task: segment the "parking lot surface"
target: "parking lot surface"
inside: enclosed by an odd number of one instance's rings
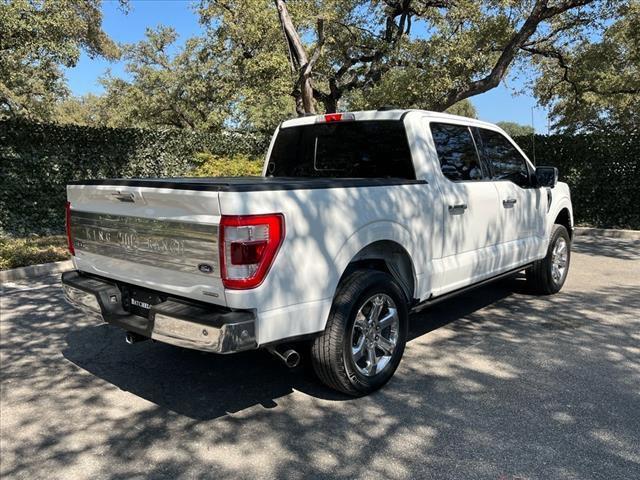
[[[395,377],[384,389],[366,398],[350,399],[322,387],[304,367],[290,371],[267,353],[259,351],[229,356],[217,356],[151,342],[126,345],[122,331],[88,318],[64,304],[57,276],[2,285],[1,318],[0,476],[4,479],[256,478],[527,479],[640,479],[640,241],[582,237],[576,242],[568,281],[561,293],[551,297],[529,296],[521,278],[504,280],[427,309],[411,317],[411,339]]]

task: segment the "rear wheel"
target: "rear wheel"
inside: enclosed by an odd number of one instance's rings
[[[570,262],[570,251],[571,241],[568,232],[564,226],[555,224],[553,227],[546,257],[538,261],[526,272],[527,276],[527,280],[531,288],[535,293],[544,294],[553,294],[559,292],[564,284],[568,273]]]
[[[330,387],[351,395],[364,395],[381,387],[391,378],[398,366],[403,354],[407,336],[408,315],[405,297],[393,277],[383,272],[368,270],[361,270],[353,273],[341,284],[335,297],[326,328],[322,335],[314,340],[312,347],[312,363],[314,370],[321,381]]]

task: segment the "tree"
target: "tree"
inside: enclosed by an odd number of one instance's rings
[[[51,118],[54,122],[64,124],[72,124],[86,126],[106,126],[108,123],[108,114],[104,110],[102,97],[92,94],[88,94],[81,97],[66,97],[56,102]]]
[[[315,114],[314,90],[312,84],[311,77],[311,73],[320,55],[324,41],[324,19],[318,18],[318,41],[314,53],[310,58],[307,54],[306,49],[293,23],[284,0],[275,0],[275,4],[277,8],[280,22],[285,38],[287,45],[293,74],[299,73],[299,77],[294,86],[293,92],[296,99],[297,110],[300,115],[306,113]]]
[[[469,99],[465,99],[457,103],[446,109],[446,113],[472,118],[477,118],[477,112],[475,107]]]
[[[98,104],[101,114],[93,116],[115,126],[167,126],[175,128],[217,129],[222,125],[270,130],[284,119],[296,114],[378,108],[385,105],[448,111],[475,117],[468,98],[492,89],[511,72],[528,71],[531,65],[544,69],[550,62],[549,51],[574,48],[577,43],[593,44],[592,38],[620,12],[620,0],[504,0],[485,2],[470,0],[325,0],[287,2],[283,0],[200,0],[199,12],[205,35],[187,40],[183,48],[175,49],[176,32],[165,28],[149,31],[145,41],[123,47],[130,79],[108,76],[103,80],[107,93]]]
[[[101,0],[58,0],[54,1],[20,0],[2,0],[0,6],[0,118],[13,117],[24,117],[35,120],[48,120],[52,112],[56,100],[68,94],[62,68],[75,66],[83,49],[91,56],[102,56],[109,59],[117,59],[119,52],[117,46],[102,29]]]
[[[436,0],[320,0],[309,2],[214,0],[201,0],[202,20],[214,30],[226,30],[230,44],[241,50],[246,39],[254,46],[261,46],[252,37],[254,33],[251,28],[230,29],[224,26],[232,17],[240,18],[240,24],[259,22],[266,38],[283,37],[286,49],[274,49],[273,42],[265,45],[276,64],[275,56],[291,53],[290,61],[297,70],[290,75],[290,94],[299,95],[299,85],[312,89],[314,98],[329,112],[336,110],[340,101],[350,108],[373,108],[388,104],[444,110],[458,102],[496,87],[512,67],[528,64],[540,56],[540,51],[563,43],[582,34],[592,24],[602,22],[611,17],[615,0],[564,0],[552,3],[546,0],[488,2]],[[322,52],[312,65],[308,52],[319,52],[322,46]],[[315,20],[323,18],[324,29],[315,29]],[[311,103],[304,108],[307,113],[316,109]],[[257,50],[253,49],[246,63],[250,63]],[[270,10],[273,23],[267,23]],[[259,11],[261,17],[251,17]]]
[[[202,0],[199,11],[202,24],[207,28],[203,42],[223,51],[229,67],[225,77],[234,85],[234,107],[232,113],[232,123],[237,126],[271,130],[281,121],[296,115],[296,98],[301,105],[301,99],[295,87],[299,78],[298,73],[291,71],[289,54],[276,8],[271,0],[240,0],[214,1]],[[288,6],[296,19],[304,18],[311,22],[315,9],[310,13],[302,8],[306,2],[297,2]]]
[[[192,38],[173,56],[168,52],[177,40],[177,34],[172,28],[160,27],[154,30],[147,28],[146,39],[135,44],[122,46],[127,71],[131,78],[126,80],[108,75],[101,80],[106,92],[101,105],[107,119],[108,126],[164,127],[218,130],[231,115],[235,94],[235,82],[224,52],[217,43],[207,43],[199,38]]]
[[[619,8],[616,21],[606,27],[601,38],[594,42],[584,38],[574,45],[538,50],[541,57],[539,64],[542,75],[536,83],[534,90],[543,105],[551,107],[551,115],[556,128],[570,132],[603,130],[623,132],[640,131],[640,2],[633,0]]]
[[[513,137],[529,136],[534,134],[534,128],[530,126],[508,121],[502,121],[495,124],[503,129],[506,133]]]

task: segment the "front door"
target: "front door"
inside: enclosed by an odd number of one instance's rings
[[[500,132],[482,128],[474,128],[474,136],[481,157],[491,170],[491,177],[498,191],[500,218],[500,260],[501,270],[513,268],[534,258],[539,250],[539,246],[544,236],[544,222],[547,205],[547,196],[543,189],[534,187],[532,181],[533,170],[526,159],[509,139]]]

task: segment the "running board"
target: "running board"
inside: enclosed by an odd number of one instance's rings
[[[442,295],[435,297],[431,297],[424,301],[417,304],[411,308],[411,313],[418,312],[426,308],[459,295],[476,289],[498,280],[515,275],[515,274],[532,266],[533,262],[519,267],[470,285],[465,287],[460,288]]]

